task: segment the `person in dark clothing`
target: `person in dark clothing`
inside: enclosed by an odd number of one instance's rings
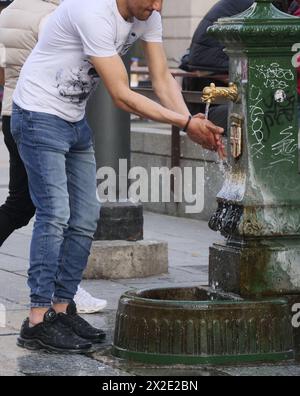
[[[294,15],[297,11],[299,8],[299,4],[298,0],[294,0],[291,4],[288,10],[288,13],[292,15]]]
[[[200,23],[194,34],[189,52],[183,58],[180,68],[187,71],[203,70],[212,72],[218,74],[228,74],[229,70],[229,59],[227,55],[224,51],[224,46],[217,40],[207,34],[207,29],[215,23],[220,18],[231,17],[243,12],[252,6],[254,0],[221,0],[213,6]],[[211,107],[209,119],[213,122],[223,127],[226,131],[227,127],[228,113],[228,105],[216,105]],[[186,78],[184,81],[184,89],[194,91],[202,91],[204,87],[211,83],[213,79],[193,78]],[[299,6],[297,0],[291,5],[292,2],[288,0],[283,0],[279,1],[275,1],[274,5],[283,11],[288,12],[289,6],[293,7],[293,14]],[[192,114],[196,114],[205,111],[205,105],[193,104],[189,108]],[[226,85],[223,81],[213,80],[217,85],[222,86]]]
[[[5,203],[0,208],[0,247],[4,242],[15,230],[27,225],[35,213],[35,209],[30,198],[28,186],[27,175],[22,161],[19,155],[17,147],[12,137],[10,130],[10,123],[11,117],[4,115],[2,118],[2,129],[4,136],[4,141],[10,155],[10,178],[9,189],[10,193]],[[2,96],[3,92],[1,88],[5,85],[4,76],[4,69],[0,66],[0,115],[2,110]],[[10,0],[0,1],[0,12],[13,2]]]
[[[189,71],[195,70],[209,70],[218,73],[227,73],[229,68],[228,57],[224,51],[223,52],[224,47],[220,42],[207,34],[207,29],[215,23],[220,18],[231,17],[243,12],[252,6],[254,0],[221,0],[215,4],[202,20],[195,32],[192,41],[186,65]],[[275,6],[285,12],[295,13],[299,6],[298,0],[294,0],[293,2],[286,0],[274,1]]]
[[[5,203],[0,208],[0,247],[6,240],[15,230],[23,227],[29,223],[35,213],[35,209],[30,198],[27,175],[22,161],[19,155],[17,147],[10,132],[10,117],[3,116],[2,121],[2,129],[3,131],[5,144],[9,150],[10,158],[10,176],[9,189],[10,193]]]
[[[196,30],[193,37],[188,62],[188,66],[189,70],[209,70],[218,73],[228,73],[229,65],[228,57],[223,50],[224,46],[217,40],[206,33],[208,28],[214,24],[219,18],[231,17],[240,13],[248,9],[253,4],[254,0],[221,0],[211,9],[203,19]]]
[[[183,59],[181,68],[187,71],[203,70],[210,71],[214,73],[227,75],[229,70],[229,60],[227,55],[224,51],[224,46],[218,41],[207,34],[207,29],[215,23],[220,18],[227,17],[231,17],[240,13],[248,9],[254,2],[254,0],[221,0],[213,6],[200,23],[194,34],[189,52]],[[209,118],[211,121],[218,120],[218,124],[222,126],[226,132],[227,127],[228,109],[228,105],[215,105],[211,107]],[[205,78],[186,78],[184,81],[184,89],[195,91],[202,91],[204,87],[210,84],[213,80]],[[188,107],[192,114],[196,114],[205,111],[205,105],[200,104],[192,104]],[[226,85],[225,81],[220,81],[213,79],[215,83],[220,86]]]
[[[2,106],[3,94],[4,74],[3,70],[0,69],[0,114],[1,114]],[[0,0],[0,13],[13,1],[11,0]],[[1,119],[1,116],[0,117]]]

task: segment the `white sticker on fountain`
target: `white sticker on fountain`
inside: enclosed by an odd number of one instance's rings
[[[282,103],[287,100],[287,95],[284,90],[283,90],[280,89],[275,92],[274,98],[277,103]]]

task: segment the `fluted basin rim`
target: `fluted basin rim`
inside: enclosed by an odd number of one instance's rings
[[[231,306],[232,308],[240,306],[241,304],[249,307],[254,306],[253,307],[269,303],[281,305],[287,304],[287,300],[283,298],[259,298],[256,300],[245,300],[238,296],[209,288],[200,286],[195,288],[208,293],[215,294],[216,298],[214,300],[204,299],[206,300],[182,300],[178,299],[174,300],[168,299],[156,299],[143,296],[144,293],[171,291],[190,289],[194,289],[190,287],[184,287],[180,288],[176,287],[156,288],[147,289],[147,288],[136,290],[130,290],[126,292],[121,296],[121,300],[127,299],[131,301],[131,302],[142,303],[161,306],[166,305],[176,306],[180,307],[185,306],[197,307],[198,308],[210,306],[215,307],[220,306],[220,308],[224,306]],[[216,297],[219,295],[220,299]]]

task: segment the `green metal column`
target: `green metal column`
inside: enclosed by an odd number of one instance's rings
[[[240,96],[237,103],[231,103],[229,125],[231,143],[233,148],[237,129],[237,119],[242,132],[242,155],[235,159],[229,149],[229,163],[231,169],[228,173],[222,190],[218,195],[219,209],[210,222],[211,229],[219,230],[227,238],[225,243],[212,246],[210,254],[210,283],[228,291],[235,292],[247,297],[300,294],[300,179],[298,161],[298,136],[297,83],[296,70],[292,64],[292,46],[300,40],[300,26],[299,19],[278,11],[269,0],[258,0],[251,8],[238,16],[219,20],[210,30],[211,34],[223,42],[230,57],[230,80],[237,84]]]

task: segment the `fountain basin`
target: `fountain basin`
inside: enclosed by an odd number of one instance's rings
[[[126,292],[120,299],[117,315],[113,353],[116,356],[130,360],[158,364],[220,364],[248,362],[264,362],[290,360],[294,358],[292,325],[288,302],[284,299],[244,300],[238,296],[228,293],[219,292],[208,287],[193,287],[191,288],[176,288],[152,289]]]

